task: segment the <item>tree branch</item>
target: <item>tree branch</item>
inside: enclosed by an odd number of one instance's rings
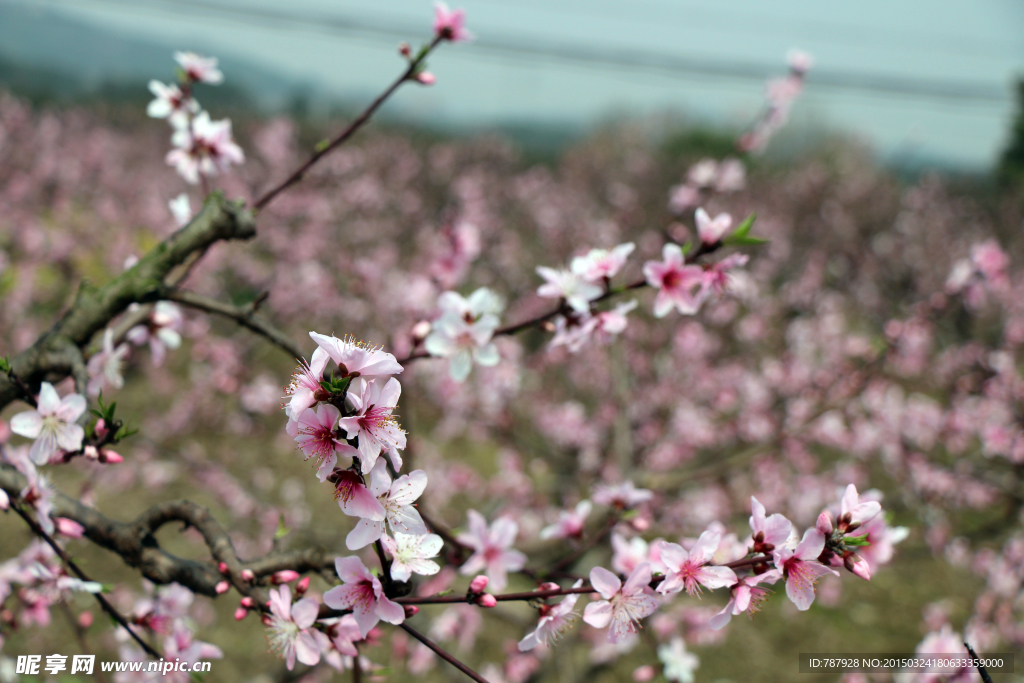
[[[295,360],[303,357],[302,351],[287,335],[256,315],[256,306],[252,304],[244,306],[236,306],[208,297],[188,291],[167,291],[163,298],[209,313],[220,315],[233,320],[242,326],[262,336],[290,355]]]
[[[440,657],[454,666],[476,682],[480,683],[488,683],[488,681],[467,666],[424,635],[419,632],[405,623],[401,623],[400,627],[433,651]]]
[[[133,267],[101,288],[83,282],[70,309],[30,347],[11,359],[11,369],[31,389],[37,388],[40,382],[52,376],[63,378],[73,374],[80,391],[88,379],[81,352],[95,334],[133,303],[145,303],[158,300],[165,287],[165,279],[192,255],[221,240],[248,239],[256,235],[252,214],[239,203],[227,200],[217,191],[208,197],[203,208],[190,223],[171,235],[148,253]],[[19,397],[21,390],[8,376],[0,375],[0,410]]]

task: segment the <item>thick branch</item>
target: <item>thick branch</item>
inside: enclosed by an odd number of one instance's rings
[[[156,301],[164,290],[166,277],[193,254],[202,251],[217,241],[235,239],[249,239],[256,234],[251,212],[244,209],[241,203],[226,200],[221,193],[212,193],[203,208],[190,223],[170,236],[147,254],[133,267],[99,289],[88,283],[82,283],[75,301],[67,312],[30,347],[11,359],[12,371],[33,390],[46,378],[56,376],[61,378],[72,375],[81,388],[87,377],[81,351],[92,337],[132,304]],[[19,397],[20,389],[6,376],[0,376],[0,410]]]
[[[285,334],[266,321],[256,315],[256,307],[252,305],[242,306],[236,306],[191,292],[185,291],[168,291],[164,298],[196,309],[226,317],[233,320],[242,326],[264,337],[290,355],[294,360],[303,357],[301,349]]]

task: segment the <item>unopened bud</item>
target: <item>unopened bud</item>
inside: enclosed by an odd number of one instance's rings
[[[471,582],[469,586],[469,591],[472,593],[482,593],[486,588],[489,582],[488,576],[482,575],[477,575]]]
[[[288,583],[299,578],[299,573],[293,570],[283,570],[273,574],[271,577],[271,581],[276,585]]]
[[[249,611],[244,608],[240,607],[235,610],[234,615],[235,620],[238,621],[244,620],[247,615]]]
[[[241,572],[241,576],[242,580],[249,582],[253,582],[257,579],[253,571],[249,569],[243,569]]]
[[[866,560],[858,554],[849,551],[844,554],[843,561],[845,568],[855,575],[865,580],[870,580],[871,576],[871,572],[870,567]]]
[[[432,328],[431,322],[426,320],[422,320],[412,327],[412,337],[417,344],[428,336]]]
[[[302,596],[308,589],[310,582],[310,577],[306,576],[301,579],[296,585],[295,592],[296,596]]]
[[[435,84],[436,78],[433,74],[429,72],[424,71],[416,74],[416,80],[423,85],[427,85],[427,86]]]
[[[494,595],[488,594],[483,594],[476,600],[476,604],[482,607],[487,608],[491,608],[496,607],[497,601]]]
[[[241,606],[247,609],[255,609],[256,605],[255,601],[252,597],[246,596],[240,600]]]
[[[83,455],[86,459],[93,460],[99,460],[100,454],[99,450],[93,445],[87,445],[83,447]]]
[[[404,42],[399,45],[399,53],[404,57],[409,57],[411,54],[411,47],[408,43]]]
[[[634,670],[632,677],[636,683],[646,683],[652,680],[656,676],[656,671],[654,667],[650,665],[642,665]]]
[[[118,453],[109,449],[102,449],[99,454],[99,461],[106,464],[121,464],[125,459]]]
[[[222,561],[218,565],[218,571],[223,575],[228,575],[230,571],[227,563]]]
[[[61,517],[55,519],[55,524],[57,532],[70,538],[81,539],[84,532],[84,527],[78,523],[70,519]]]
[[[407,619],[412,617],[416,615],[420,611],[418,606],[414,605],[404,605],[405,618]]]
[[[83,611],[78,617],[77,622],[80,627],[84,629],[89,628],[92,624],[94,620],[93,614],[88,611]]]
[[[538,590],[542,591],[555,590],[559,590],[561,587],[556,583],[550,582],[546,582],[541,584],[538,588]]]
[[[226,581],[222,581],[217,583],[215,587],[215,591],[218,595],[226,593],[230,588],[230,584]]]
[[[833,532],[833,522],[830,513],[827,511],[822,511],[817,519],[816,528],[819,532],[828,537]]]
[[[94,427],[94,435],[100,439],[104,439],[107,435],[109,431],[107,427],[104,419],[100,418],[97,421]]]
[[[268,627],[272,624],[272,620],[270,616],[266,614],[262,614],[264,615],[261,615],[261,620],[264,626],[268,626]]]

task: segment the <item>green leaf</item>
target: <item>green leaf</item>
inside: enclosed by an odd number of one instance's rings
[[[330,145],[331,141],[329,138],[326,138],[316,143],[314,150],[318,153],[323,153]]]
[[[756,213],[752,213],[742,222],[740,224],[732,234],[731,237],[744,237],[748,235],[756,219]]]
[[[723,244],[733,246],[752,246],[765,244],[769,242],[769,240],[761,238],[746,236],[736,237],[734,234],[723,239]]]
[[[861,547],[871,546],[866,533],[865,535],[856,537],[844,537],[843,543],[848,546]]]
[[[688,241],[680,247],[683,255],[688,256],[693,249],[693,242]]]
[[[278,540],[286,536],[291,530],[291,529],[286,526],[284,520],[284,515],[280,513],[278,527],[275,533],[275,540]]]
[[[5,356],[0,358],[0,372],[7,373],[11,372],[11,368],[9,358]]]

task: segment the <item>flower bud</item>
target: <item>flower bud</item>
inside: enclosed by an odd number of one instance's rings
[[[407,619],[412,617],[416,615],[420,611],[418,606],[414,605],[404,605],[405,618]]]
[[[89,628],[92,624],[94,620],[93,614],[88,611],[83,611],[78,617],[77,622],[79,626],[83,629]]]
[[[538,588],[538,590],[542,591],[555,590],[559,590],[561,587],[556,583],[550,582],[546,582],[541,584]]]
[[[96,437],[100,439],[104,439],[107,435],[109,431],[107,427],[104,419],[100,418],[97,421],[94,427],[94,433]]]
[[[248,612],[245,608],[239,607],[234,611],[234,617],[236,621],[241,621],[247,616]]]
[[[478,575],[470,582],[469,591],[472,593],[482,593],[486,588],[489,582],[488,576],[483,575]]]
[[[429,335],[432,327],[430,321],[424,320],[420,320],[412,329],[412,336],[415,342],[419,343]]]
[[[632,677],[636,683],[646,683],[652,680],[656,676],[656,671],[654,667],[650,665],[642,665],[634,670]]]
[[[84,532],[84,527],[78,523],[70,519],[61,517],[55,519],[55,524],[57,532],[70,538],[81,539]]]
[[[0,510],[5,511],[9,508],[9,498],[7,494],[4,490],[0,489]]]
[[[497,601],[494,595],[488,594],[483,594],[476,600],[476,604],[482,607],[487,608],[491,608],[496,607]]]
[[[226,562],[220,562],[218,565],[218,571],[223,575],[228,575],[230,572],[229,568]]]
[[[865,580],[870,580],[871,576],[870,566],[864,558],[853,552],[847,551],[843,557],[843,562],[846,569],[855,575]]]
[[[272,620],[270,616],[266,614],[262,614],[264,615],[261,615],[261,620],[264,626],[271,626],[272,622]]]
[[[102,449],[99,454],[99,461],[106,464],[121,464],[124,460],[123,456],[112,450],[108,449]]]
[[[831,535],[833,528],[833,524],[831,516],[829,512],[826,510],[821,512],[817,520],[816,529],[825,536]]]
[[[219,595],[227,592],[230,588],[230,584],[226,581],[222,581],[217,583],[215,587],[215,592]]]
[[[256,604],[255,600],[251,597],[245,595],[240,602],[241,606],[247,609],[256,609]]]
[[[405,57],[409,57],[411,54],[411,47],[407,42],[402,42],[399,47],[399,52],[401,56]]]
[[[90,460],[99,461],[100,453],[97,448],[93,445],[85,445],[82,450],[85,458]]]
[[[310,582],[310,576],[303,577],[297,584],[295,591],[296,596],[299,597],[303,595],[308,589]]]
[[[242,580],[252,583],[256,581],[256,577],[253,571],[249,569],[243,569],[241,572],[241,576]]]
[[[288,583],[299,578],[299,573],[293,570],[283,570],[273,574],[271,577],[271,581],[276,585]]]
[[[436,78],[433,74],[429,72],[424,71],[417,74],[415,78],[420,84],[429,86],[435,84]]]

